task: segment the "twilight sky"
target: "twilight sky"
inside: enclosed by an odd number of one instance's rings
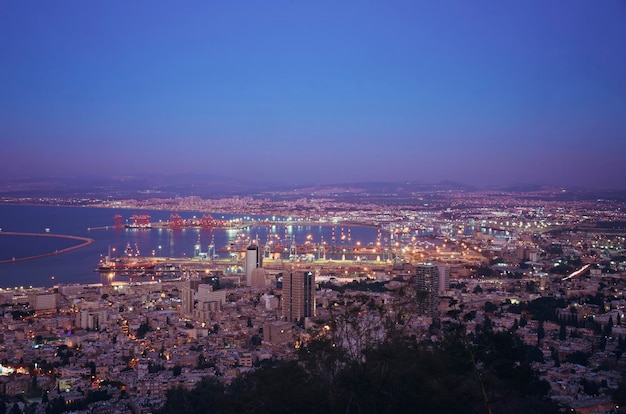
[[[115,176],[140,173],[204,173],[256,181],[306,184],[392,180],[431,182],[453,180],[474,185],[504,185],[514,183],[626,187],[626,0],[422,1],[314,0],[166,1],[0,1],[0,175],[98,175]]]

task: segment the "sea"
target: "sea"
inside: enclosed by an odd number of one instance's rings
[[[107,255],[113,257],[126,254],[127,249],[144,257],[193,257],[195,245],[199,243],[203,252],[208,252],[208,246],[213,241],[217,256],[226,257],[230,254],[220,250],[236,240],[245,242],[256,239],[262,244],[270,237],[289,241],[319,243],[322,238],[329,244],[334,234],[338,244],[342,234],[346,240],[350,236],[352,246],[358,243],[364,246],[377,241],[378,232],[376,228],[360,226],[288,226],[280,225],[249,227],[242,229],[149,229],[115,228],[114,215],[122,214],[123,222],[127,222],[132,214],[146,212],[123,209],[42,205],[26,205],[0,204],[0,262],[8,260],[8,263],[0,263],[0,288],[29,287],[45,287],[61,284],[86,283],[101,283],[101,275],[94,270]],[[22,261],[12,261],[12,259],[46,254],[79,244],[80,241],[62,238],[9,235],[8,232],[65,235],[89,238],[94,240],[93,244],[65,253]],[[161,210],[147,211],[153,222],[169,220],[170,212]],[[214,213],[213,218],[230,220],[245,217],[241,215]],[[203,217],[201,212],[178,212],[184,218]],[[270,219],[270,217],[256,216],[261,219]]]

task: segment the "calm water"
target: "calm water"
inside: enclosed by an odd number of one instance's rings
[[[257,238],[264,244],[269,233],[284,240],[286,233],[289,239],[294,237],[298,244],[304,243],[309,236],[312,242],[318,243],[323,235],[325,242],[331,243],[332,228],[320,226],[289,226],[285,232],[285,226],[261,227],[237,231],[220,229],[212,230],[180,229],[176,230],[142,229],[115,229],[113,217],[117,211],[127,220],[134,211],[123,210],[75,207],[0,205],[0,228],[4,232],[21,232],[44,233],[47,227],[52,233],[95,238],[94,244],[65,254],[15,263],[0,264],[0,287],[29,286],[47,286],[57,283],[81,283],[100,282],[100,275],[92,270],[97,267],[98,261],[114,249],[118,254],[122,253],[128,244],[139,249],[141,256],[153,255],[171,257],[192,256],[199,236],[203,253],[208,250],[207,246],[214,237],[216,249],[222,248],[237,238]],[[62,249],[79,243],[71,240],[34,237],[10,236],[0,234],[0,260],[36,255]],[[353,245],[359,242],[363,245],[376,242],[377,229],[364,227],[351,227],[350,231]],[[170,212],[166,211],[150,211],[151,221],[168,220]],[[341,235],[341,227],[336,226],[335,237],[339,246]],[[201,213],[181,212],[181,216],[188,219]],[[232,219],[233,215],[213,214],[217,218]],[[348,228],[344,226],[344,236],[348,237]],[[216,252],[222,257],[226,257],[228,253]],[[109,226],[105,229],[93,229],[93,228]]]

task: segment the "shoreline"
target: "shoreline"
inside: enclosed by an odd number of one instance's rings
[[[82,243],[52,252],[42,254],[10,259],[0,260],[0,264],[14,263],[24,261],[33,260],[46,257],[58,255],[73,251],[87,246],[94,243],[95,239],[77,236],[49,233],[37,233],[15,232],[4,232],[0,231],[0,236],[4,235],[13,236],[43,237],[66,239],[79,241]]]

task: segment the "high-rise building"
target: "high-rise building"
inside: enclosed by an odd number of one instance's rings
[[[282,293],[282,318],[291,322],[296,322],[306,317],[315,316],[315,277],[313,272],[309,271],[298,271],[287,273],[283,276]]]
[[[438,290],[440,295],[444,295],[449,288],[450,284],[450,266],[443,264],[438,264],[439,278]]]
[[[206,303],[215,302],[218,309],[221,310],[226,302],[226,291],[222,290],[214,291],[212,286],[208,284],[200,284],[197,291],[196,298],[198,303]]]
[[[417,266],[416,269],[416,277],[417,297],[419,309],[422,314],[435,318],[438,318],[438,308],[439,290],[440,272],[438,266],[430,263],[425,263]]]
[[[190,317],[193,313],[195,306],[195,294],[201,281],[197,280],[189,280],[183,284],[181,295],[182,303],[181,309],[181,313],[185,316]]]
[[[269,283],[267,283],[266,273],[265,269],[261,268],[257,268],[252,270],[252,277],[250,286],[255,287],[260,287],[265,286]]]
[[[193,319],[199,322],[206,322],[215,319],[215,314],[222,310],[223,307],[226,302],[226,294],[225,290],[214,291],[212,286],[208,284],[199,284],[196,296],[197,303],[193,312]]]
[[[259,246],[255,244],[251,244],[246,250],[245,261],[246,286],[252,286],[252,273],[254,269],[262,267],[263,253]]]

